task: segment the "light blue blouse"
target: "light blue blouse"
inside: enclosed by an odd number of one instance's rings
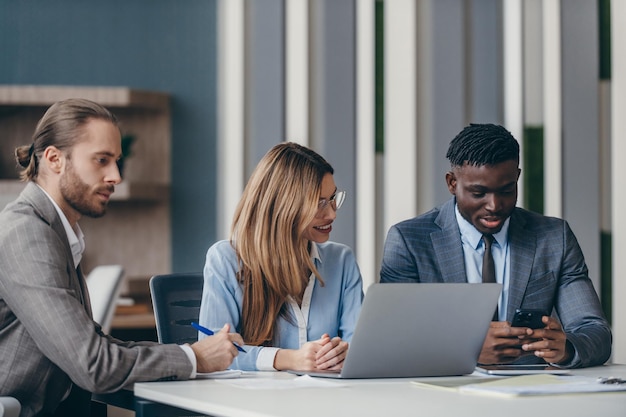
[[[331,338],[337,336],[349,342],[353,334],[363,298],[362,279],[354,254],[348,246],[333,242],[318,244],[312,242],[313,247],[311,253],[315,265],[324,281],[324,287],[313,277],[311,281],[312,288],[310,303],[306,303],[306,295],[300,311],[294,311],[294,302],[289,305],[293,323],[281,317],[277,319],[276,348],[299,349],[301,342],[317,340],[326,332]],[[236,253],[228,239],[216,243],[208,250],[204,270],[204,287],[199,319],[200,324],[218,332],[225,323],[229,323],[232,331],[240,332],[243,292],[236,278],[238,267]],[[231,366],[232,369],[251,370],[259,370],[257,359],[262,358],[264,349],[268,354],[271,348],[245,345],[246,353],[240,353]],[[301,340],[297,317],[302,318],[303,312],[306,323],[306,340]],[[199,338],[203,338],[204,334],[199,334]]]

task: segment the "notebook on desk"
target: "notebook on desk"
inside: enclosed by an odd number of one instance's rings
[[[368,289],[349,349],[341,372],[292,372],[314,376],[338,378],[386,378],[464,375],[473,372],[501,291],[501,284],[428,283],[410,284],[374,284]]]

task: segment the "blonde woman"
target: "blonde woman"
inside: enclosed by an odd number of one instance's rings
[[[204,272],[204,288],[199,320],[201,325],[217,331],[227,323],[244,337],[246,353],[240,353],[231,368],[246,370],[338,370],[342,367],[363,299],[362,280],[353,252],[349,247],[328,240],[336,214],[345,197],[345,192],[337,189],[333,176],[334,169],[317,153],[298,144],[286,142],[275,146],[264,156],[251,176],[235,212],[230,240],[218,241],[208,250]]]

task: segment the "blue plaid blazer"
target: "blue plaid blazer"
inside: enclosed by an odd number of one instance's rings
[[[509,231],[510,259],[510,276],[507,320],[511,320],[516,308],[540,309],[556,313],[576,353],[570,366],[574,367],[600,365],[610,357],[612,339],[610,327],[603,314],[599,300],[588,274],[588,269],[578,242],[566,221],[537,214],[517,207],[511,216]],[[455,216],[455,199],[453,198],[442,205],[420,216],[398,223],[390,228],[385,243],[380,278],[381,282],[466,282],[465,264],[459,228]]]

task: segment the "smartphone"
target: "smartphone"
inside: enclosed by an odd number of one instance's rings
[[[487,374],[494,375],[502,375],[506,376],[517,375],[540,374],[568,374],[569,370],[554,367],[547,364],[526,364],[522,365],[520,364],[516,365],[510,364],[497,364],[495,365],[479,365],[476,367],[476,371]]]
[[[516,309],[516,311],[512,323],[512,327],[527,327],[533,329],[544,328],[545,324],[542,322],[542,317],[548,315],[545,311],[540,310],[524,309]]]

